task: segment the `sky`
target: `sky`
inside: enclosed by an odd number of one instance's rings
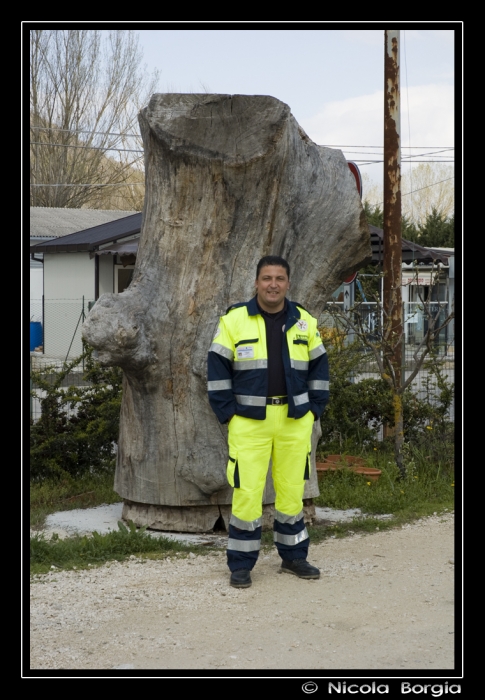
[[[231,94],[270,95],[288,104],[294,117],[314,142],[320,145],[340,148],[348,160],[353,160],[370,179],[370,183],[382,188],[383,164],[384,64],[384,30],[389,28],[386,23],[382,28],[288,29],[282,24],[281,28],[211,29],[149,29],[142,26],[137,29],[145,63],[149,71],[157,68],[160,72],[159,92],[205,92]],[[411,167],[406,160],[413,154],[415,163],[422,160],[440,162],[453,167],[455,139],[455,30],[446,28],[449,23],[433,23],[434,29],[423,28],[424,23],[406,23],[406,29],[399,29],[400,54],[402,175]]]

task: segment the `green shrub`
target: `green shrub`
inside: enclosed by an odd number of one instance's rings
[[[30,477],[33,481],[48,477],[79,476],[87,472],[94,473],[113,469],[118,435],[122,388],[122,371],[118,368],[102,368],[93,358],[91,349],[87,349],[82,356],[67,364],[60,370],[49,368],[32,373],[33,396],[39,388],[45,392],[45,397],[39,397],[41,408],[41,418],[30,426]],[[64,382],[73,369],[84,362],[83,387],[73,386],[63,387]]]
[[[377,442],[379,433],[383,425],[394,426],[392,391],[383,378],[368,378],[352,383],[351,376],[359,372],[360,365],[367,360],[358,341],[347,345],[328,336],[326,346],[329,358],[330,378],[330,399],[321,421],[322,434],[318,450],[327,454],[349,452],[359,453]],[[453,424],[447,418],[455,390],[441,370],[439,359],[432,355],[422,368],[427,371],[423,385],[424,390],[421,399],[410,386],[402,395],[403,409],[403,427],[405,440],[416,444],[421,449],[432,440],[436,449],[450,449],[453,439]]]

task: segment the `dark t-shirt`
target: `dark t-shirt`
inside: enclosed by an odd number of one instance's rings
[[[276,313],[269,313],[263,310],[258,303],[258,308],[265,322],[266,331],[268,362],[268,396],[287,396],[287,390],[282,355],[282,343],[284,340],[284,329],[287,317],[287,302],[285,298],[285,305],[283,309]]]

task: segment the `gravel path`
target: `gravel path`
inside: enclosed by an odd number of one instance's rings
[[[278,572],[280,561],[275,551],[261,555],[252,575],[254,585],[247,589],[231,589],[224,552],[155,561],[134,559],[124,563],[111,563],[90,571],[51,572],[31,581],[31,628],[30,669],[45,669],[253,669],[383,669],[454,669],[454,518],[452,513],[424,519],[402,528],[330,540],[311,546],[309,560],[322,570],[318,581],[306,581]]]

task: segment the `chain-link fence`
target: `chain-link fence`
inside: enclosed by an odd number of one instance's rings
[[[80,299],[30,299],[30,351],[43,354],[45,360],[60,361],[68,361],[80,355],[83,351],[81,334],[82,324],[89,310],[94,302],[84,297]]]
[[[83,353],[82,336],[82,324],[94,301],[83,298],[77,299],[30,299],[30,369],[31,378],[30,385],[36,396],[30,398],[30,417],[35,422],[40,417],[41,411],[40,400],[45,396],[45,392],[37,386],[31,375],[41,371],[50,383],[55,382],[56,374]],[[61,382],[63,389],[72,386],[87,386],[83,376],[85,365],[81,362],[70,370]]]
[[[30,416],[34,423],[40,418],[41,412],[41,401],[46,395],[46,391],[40,387],[36,380],[36,373],[41,374],[42,380],[53,386],[56,381],[58,381],[59,374],[69,366],[70,362],[53,358],[46,358],[38,353],[32,352],[30,358],[30,391],[35,395],[30,397]],[[70,387],[88,388],[91,384],[84,377],[85,366],[82,359],[79,364],[68,369],[59,384],[61,390],[66,390]],[[65,410],[66,414],[70,416],[76,411],[66,405]],[[76,359],[71,357],[70,360]]]
[[[81,337],[82,323],[94,302],[85,298],[79,299],[49,299],[31,300],[30,305],[31,329],[30,339],[31,359],[31,372],[52,368],[53,372],[64,368],[65,364],[80,356],[83,350]],[[420,303],[404,303],[404,334],[403,359],[404,377],[409,377],[414,365],[414,355],[427,330],[429,308],[426,312]],[[454,384],[454,346],[453,327],[451,324],[441,331],[435,343],[436,354],[440,372],[449,384]],[[379,309],[376,303],[366,303],[358,306],[364,327],[368,329],[368,338],[377,340],[378,317]],[[363,350],[362,363],[353,378],[356,382],[362,379],[379,377],[378,366],[372,352]],[[414,379],[412,386],[418,397],[432,399],[432,376],[429,370],[423,367]],[[71,369],[62,382],[62,386],[87,386],[83,377],[84,367],[82,363]],[[335,317],[328,309],[319,318],[319,327],[330,330],[337,328]],[[40,417],[40,402],[43,392],[31,384],[38,397],[31,399],[30,413],[34,421]],[[438,316],[437,325],[442,324],[448,313],[448,304],[444,302],[437,302],[430,311]],[[454,420],[454,403],[450,410],[450,420]],[[343,303],[336,302],[332,306],[343,308]]]
[[[425,307],[421,302],[404,302],[403,307],[403,325],[404,329],[402,350],[403,372],[403,381],[409,378],[416,364],[415,356],[428,330],[430,318],[435,318],[434,327],[438,328],[444,324],[449,312],[449,302],[433,302]],[[454,385],[455,362],[454,347],[454,325],[450,323],[440,330],[434,342],[434,365],[448,385]],[[434,373],[428,369],[425,362],[410,385],[417,397],[431,402],[439,400],[440,389],[436,384]],[[379,326],[383,325],[378,316],[383,309],[375,301],[358,304],[358,311],[364,331],[371,342],[379,343]],[[332,302],[326,309],[319,319],[319,327],[324,330],[343,333],[344,321],[342,317],[344,306],[343,302]],[[352,379],[357,382],[363,379],[380,377],[378,364],[373,352],[369,348],[362,347],[363,356],[359,368]],[[449,409],[449,419],[454,422],[454,401]],[[353,340],[355,336],[351,333],[345,335],[345,342]],[[337,309],[337,314],[333,313]]]

